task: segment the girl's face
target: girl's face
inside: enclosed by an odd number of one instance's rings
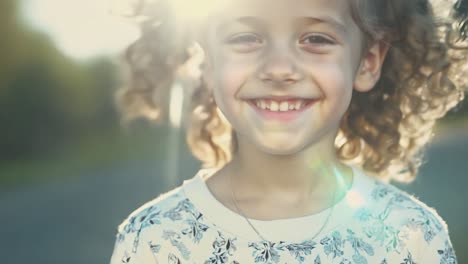
[[[312,144],[319,142],[327,135],[336,135],[342,117],[349,105],[353,89],[369,90],[373,85],[361,85],[356,78],[361,68],[361,49],[362,37],[359,29],[352,19],[348,1],[338,0],[230,0],[210,18],[203,46],[207,55],[205,75],[208,85],[212,87],[216,103],[236,132],[239,139],[254,145],[265,152],[273,154],[293,154]],[[259,103],[274,110],[276,106],[270,99],[275,98],[279,109],[291,108],[297,104],[307,104],[302,109],[285,112],[274,112],[261,110],[254,104]],[[287,120],[266,117],[264,113],[285,116]],[[281,96],[293,98],[287,106]],[[263,102],[253,99],[265,99]]]

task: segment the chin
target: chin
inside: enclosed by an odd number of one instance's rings
[[[263,152],[272,155],[282,156],[293,155],[303,150],[304,146],[300,145],[295,142],[291,142],[291,140],[283,140],[285,141],[267,142],[262,142],[256,146]]]

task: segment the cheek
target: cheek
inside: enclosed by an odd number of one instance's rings
[[[215,69],[216,73],[216,88],[220,94],[222,94],[226,97],[222,99],[230,101],[236,99],[240,99],[235,96],[244,85],[249,78],[252,71],[252,64],[247,63],[240,61],[234,61],[225,59],[227,60],[219,60],[217,64]]]
[[[349,62],[347,62],[341,59],[321,59],[320,61],[316,61],[310,65],[314,65],[311,71],[315,73],[317,80],[322,88],[322,92],[324,92],[326,96],[331,96],[333,97],[346,94],[347,92],[351,92],[353,83],[352,72]]]
[[[236,96],[237,92],[242,85],[245,75],[242,70],[242,68],[237,65],[222,63],[216,64],[213,76],[214,82],[214,90],[213,90],[215,102],[225,117],[231,122],[233,121],[232,119],[239,111],[236,107]]]
[[[343,55],[340,56],[315,58],[313,62],[309,61],[307,65],[311,65],[308,71],[311,73],[320,89],[327,105],[327,111],[333,111],[344,112],[348,106],[351,98],[353,87],[353,78],[352,69],[350,61],[345,59]]]

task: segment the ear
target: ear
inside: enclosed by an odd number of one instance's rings
[[[366,92],[371,90],[375,85],[379,79],[381,74],[381,69],[385,58],[390,46],[385,42],[380,40],[373,43],[370,48],[366,52],[361,59],[360,65],[356,73],[354,84],[355,89],[360,92]]]

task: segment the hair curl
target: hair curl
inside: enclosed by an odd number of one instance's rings
[[[366,37],[366,46],[383,36],[390,47],[382,68],[381,78],[370,92],[362,93],[354,91],[349,109],[343,117],[336,143],[337,156],[343,161],[358,164],[370,174],[385,180],[408,182],[414,179],[422,162],[422,150],[432,137],[435,122],[462,101],[467,87],[467,80],[463,78],[468,71],[465,65],[468,47],[463,46],[467,29],[466,14],[460,13],[460,0],[454,13],[446,14],[444,19],[435,16],[435,10],[439,13],[452,9],[445,4],[433,5],[427,0],[350,0],[352,17]],[[177,14],[167,0],[147,2],[140,0],[134,8],[134,16],[140,19],[141,36],[126,50],[124,59],[130,70],[128,83],[118,92],[117,101],[126,121],[142,115],[158,121],[167,120],[169,107],[168,100],[172,84],[181,77],[180,73],[198,53],[192,31],[177,18]],[[191,99],[187,112],[187,141],[194,155],[203,162],[204,167],[222,166],[229,161],[236,150],[236,137],[228,121],[224,119],[206,85],[194,78],[187,93]],[[454,19],[461,19],[458,25]]]

